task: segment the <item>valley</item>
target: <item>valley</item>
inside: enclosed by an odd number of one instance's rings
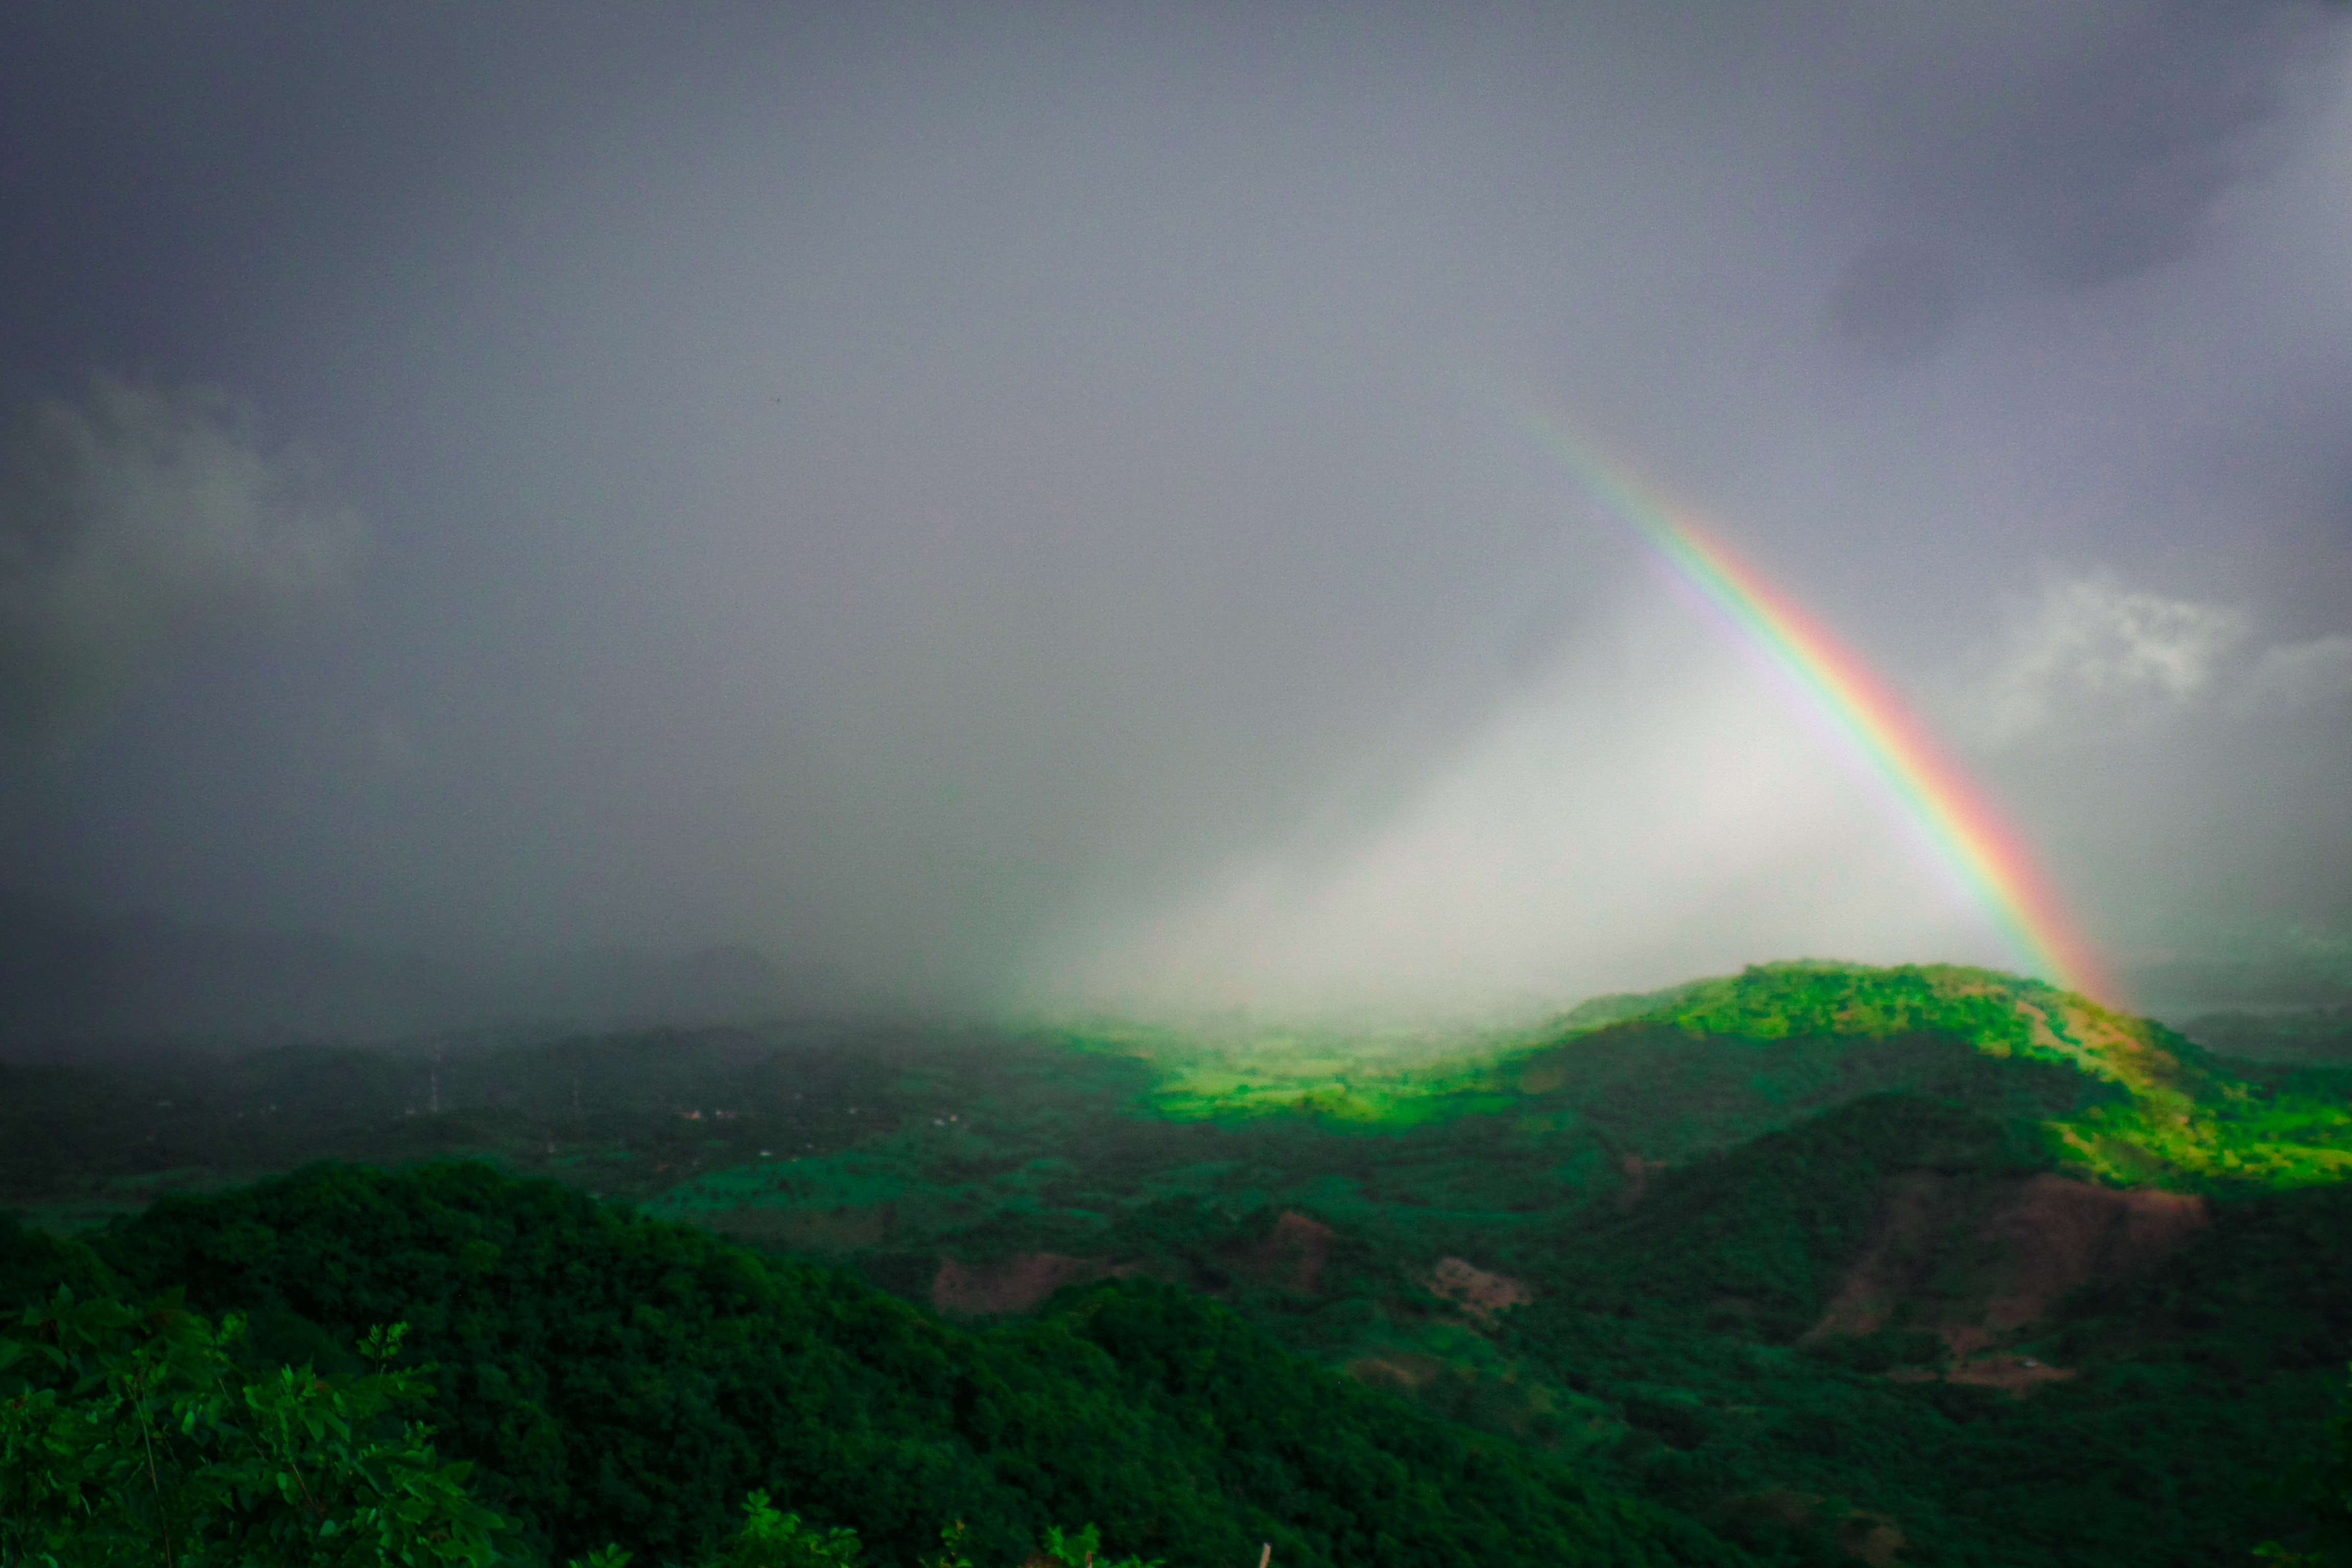
[[[1,1069],[0,1182],[21,1215],[0,1280],[21,1300],[76,1269],[143,1289],[182,1285],[205,1310],[256,1310],[275,1351],[334,1356],[357,1308],[286,1272],[289,1236],[344,1256],[315,1199],[372,1168],[454,1192],[510,1253],[541,1223],[740,1247],[835,1300],[832,1322],[936,1336],[950,1362],[986,1358],[1108,1310],[1145,1311],[1160,1327],[1336,1375],[1375,1447],[1406,1420],[1632,1507],[1623,1560],[2019,1565],[2232,1561],[2263,1540],[2313,1540],[2352,1319],[2352,1063],[2320,1050],[2226,1056],[2162,1026],[1990,971],[1787,963],[1580,1008],[1539,1029],[1448,1038],[1096,1025],[965,1029],[780,1026],[367,1050],[320,1047]],[[465,1368],[470,1413],[445,1408],[494,1502],[527,1520],[544,1549],[585,1550],[598,1531],[685,1546],[727,1500],[714,1493],[675,1520],[597,1511],[550,1483],[590,1440],[464,1328],[463,1282],[410,1266],[409,1284],[362,1289],[377,1312],[412,1319],[433,1359]],[[1078,1461],[1034,1458],[1085,1497],[1109,1545],[1184,1563],[1230,1558],[1183,1544],[1200,1517],[1087,1490]],[[862,1516],[858,1463],[835,1457],[794,1504],[907,1553],[949,1505]],[[1354,1562],[1360,1549],[1293,1522],[1279,1560]],[[1230,1475],[1205,1485],[1239,1517],[1272,1505]],[[676,1460],[644,1451],[635,1491],[659,1497]],[[988,1529],[1010,1551],[1022,1509],[1000,1500]],[[723,1384],[723,1334],[689,1352]],[[541,1285],[512,1280],[492,1292],[507,1312]],[[1423,1521],[1437,1562],[1448,1526]]]

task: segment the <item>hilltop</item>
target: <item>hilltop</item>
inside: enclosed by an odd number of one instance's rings
[[[191,1068],[159,1061],[10,1080],[0,1173],[49,1224],[138,1211],[156,1193],[198,1194],[323,1154],[390,1165],[469,1153],[791,1261],[845,1270],[933,1322],[1045,1324],[1089,1299],[1209,1301],[1267,1343],[1456,1432],[1478,1435],[1769,1561],[1990,1564],[2203,1563],[2298,1526],[2273,1455],[2318,1447],[2352,1330],[2352,1230],[2344,1069],[2238,1058],[2041,983],[1979,969],[1793,963],[1590,1005],[1538,1027],[1447,1037],[1224,1027],[1212,1034],[1118,1024],[957,1032],[825,1028],[665,1032],[441,1053],[289,1050]],[[848,1318],[888,1312],[870,1293]]]
[[[1567,1111],[1610,1131],[1631,1155],[1654,1161],[1724,1145],[1864,1094],[1895,1089],[1929,1092],[2039,1123],[2061,1164],[2104,1182],[2185,1187],[2251,1181],[2283,1186],[2342,1180],[2352,1169],[2352,1067],[2223,1058],[2158,1021],[2117,1012],[2049,984],[1986,969],[1952,965],[1871,966],[1804,961],[1763,964],[1648,994],[1601,997],[1527,1034],[1450,1040],[1396,1035],[1351,1050],[1349,1037],[1275,1030],[1208,1041],[1139,1028],[1066,1034],[1071,1047],[1134,1057],[1154,1067],[1153,1110],[1176,1119],[1221,1120],[1279,1110],[1391,1129],[1489,1113],[1532,1117]]]
[[[444,1164],[403,1175],[323,1165],[228,1196],[169,1202],[83,1247],[58,1247],[0,1229],[0,1272],[21,1294],[65,1279],[83,1287],[179,1291],[199,1309],[252,1313],[260,1356],[336,1363],[371,1323],[406,1321],[415,1350],[436,1366],[433,1417],[445,1448],[478,1465],[479,1495],[522,1526],[523,1550],[561,1562],[615,1538],[664,1558],[708,1552],[747,1489],[772,1485],[816,1521],[851,1525],[891,1561],[911,1561],[953,1520],[991,1561],[1019,1562],[1053,1520],[1095,1521],[1118,1547],[1187,1563],[1239,1562],[1266,1541],[1294,1564],[1451,1563],[1739,1565],[1742,1555],[1672,1511],[1612,1495],[1558,1460],[1455,1428],[1312,1365],[1208,1301],[1148,1284],[1097,1289],[1019,1328],[979,1331],[942,1322],[832,1269],[747,1253],[695,1230],[620,1212],[546,1183],[514,1182],[478,1164]]]

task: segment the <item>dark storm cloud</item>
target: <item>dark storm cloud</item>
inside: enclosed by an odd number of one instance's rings
[[[1751,668],[1520,427],[1549,409],[1601,431],[1966,738],[2101,933],[2128,942],[2352,921],[2339,677],[2352,569],[2342,454],[2352,427],[2352,121],[2342,100],[2344,12],[2298,5],[1864,5],[964,7],[326,9],[288,5],[15,12],[0,27],[0,384],[27,395],[107,370],[147,373],[145,425],[70,399],[84,500],[37,514],[80,542],[11,561],[8,699],[23,722],[105,688],[70,769],[0,779],[6,879],[84,901],[453,951],[750,942],[842,995],[961,1004],[1020,994],[1454,1005],[1638,983],[1791,951],[2006,959],[1987,925],[1784,693]],[[313,484],[262,426],[333,454],[334,493]],[[256,617],[347,574],[333,617]],[[170,390],[227,385],[260,412],[242,425]]]
[[[296,447],[267,455],[255,445],[248,415],[224,395],[99,377],[80,402],[48,401],[19,413],[0,453],[0,725],[20,737],[48,735],[89,719],[145,662],[178,637],[231,617],[269,614],[316,595],[344,578],[361,534],[357,516],[329,497],[316,461]]]
[[[1862,188],[1875,198],[1868,218],[1878,231],[1844,268],[1828,301],[1827,321],[1843,346],[1865,356],[1897,362],[1930,350],[1962,313],[2005,291],[2095,288],[2186,255],[2223,191],[2260,171],[2307,125],[2315,74],[2336,45],[2340,8],[2310,0],[2220,5],[2179,1],[2136,7],[1968,8],[1931,59],[1899,59],[1864,85],[1870,113],[1850,128]]]

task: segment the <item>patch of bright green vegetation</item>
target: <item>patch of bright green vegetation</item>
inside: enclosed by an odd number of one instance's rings
[[[1517,1032],[1267,1026],[1232,1023],[1183,1029],[1117,1021],[1094,1021],[1082,1026],[1040,1032],[1042,1039],[1084,1054],[1131,1058],[1150,1064],[1155,1079],[1144,1102],[1153,1114],[1179,1121],[1237,1120],[1271,1114],[1303,1113],[1369,1128],[1402,1128],[1456,1116],[1508,1110],[1514,1098],[1495,1080],[1492,1066],[1525,1037]]]
[[[1678,1512],[1600,1489],[1558,1458],[1444,1422],[1313,1364],[1227,1309],[1152,1281],[1106,1282],[1061,1300],[1042,1318],[978,1330],[943,1322],[828,1268],[748,1253],[698,1232],[475,1165],[440,1165],[401,1175],[326,1165],[228,1195],[169,1203],[85,1246],[44,1241],[0,1225],[0,1274],[38,1300],[79,1268],[133,1300],[177,1289],[200,1311],[248,1313],[264,1362],[311,1360],[331,1374],[367,1324],[397,1311],[418,1359],[437,1367],[425,1407],[443,1454],[472,1462],[475,1495],[516,1525],[509,1560],[557,1563],[614,1540],[654,1562],[698,1561],[730,1528],[746,1490],[771,1488],[819,1531],[856,1529],[882,1563],[920,1561],[944,1519],[963,1521],[974,1562],[1025,1562],[1055,1521],[1087,1516],[1122,1550],[1184,1564],[1247,1563],[1265,1549],[1297,1568],[1370,1563],[1422,1568],[1474,1561],[1501,1568],[1574,1563],[1643,1568],[1665,1563],[1738,1568],[1755,1560]]]
[[[2045,1002],[2061,994],[2053,987],[1997,972],[1950,965],[1874,967],[1816,962],[1795,962],[1752,966],[1736,976],[1701,981],[1633,1017],[1674,1025],[1693,1032],[1764,1040],[1840,1036],[1875,1039],[1924,1032],[1951,1034],[1985,1048],[1999,1046],[2030,1054],[2033,1047],[2030,1026],[2017,1010],[2019,999]]]
[[[1530,1097],[1556,1100],[1563,1084],[1587,1075],[1570,1058],[1578,1042],[1607,1037],[1591,1054],[1605,1055],[1636,1027],[1662,1045],[1665,1030],[1748,1044],[1880,1042],[1934,1034],[1997,1056],[2060,1062],[2096,1071],[2065,1036],[2037,1028],[2021,1001],[2052,1009],[2063,993],[1995,972],[1947,966],[1886,969],[1801,962],[1754,967],[1737,976],[1697,982],[1643,995],[1609,996],[1583,1005],[1538,1030],[1347,1032],[1229,1025],[1190,1031],[1105,1022],[1056,1032],[1049,1038],[1079,1052],[1132,1057],[1149,1064],[1156,1079],[1144,1102],[1156,1114],[1178,1120],[1231,1120],[1294,1111],[1370,1128],[1400,1129],[1465,1116],[1527,1113]],[[1783,1075],[1784,1057],[1745,1053],[1743,1069],[1766,1099],[1804,1100],[1796,1088],[1769,1081]]]
[[[2352,1173],[2352,1118],[2345,1108],[2352,1073],[2317,1070],[2283,1076],[2217,1057],[2160,1024],[2120,1015],[2054,988],[1984,971],[1932,968],[1873,971],[1826,965],[1774,965],[1703,992],[1672,1016],[1682,1026],[1715,1032],[1800,1034],[1825,1027],[1871,1037],[1916,1026],[1948,1031],[1987,1053],[2067,1062],[2087,1076],[2122,1088],[2126,1094],[2049,1121],[2045,1128],[2063,1161],[2078,1171],[2115,1183],[2186,1184],[2215,1182],[2284,1186],[2336,1182]]]
[[[392,1184],[423,1206],[364,1237],[371,1321],[416,1314],[453,1369],[452,1415],[513,1487],[608,1514],[651,1542],[654,1498],[707,1533],[740,1493],[679,1489],[665,1447],[563,1404],[683,1395],[659,1420],[762,1420],[811,1396],[805,1368],[628,1364],[604,1387],[520,1366],[490,1331],[537,1284],[581,1294],[600,1334],[656,1343],[709,1314],[677,1260],[702,1253],[658,1221],[680,1219],[772,1253],[819,1254],[918,1303],[958,1264],[968,1279],[1010,1278],[1051,1252],[1055,1280],[1115,1271],[1219,1298],[1252,1331],[1432,1414],[1703,1522],[1770,1563],[1847,1563],[1895,1530],[1913,1567],[2214,1562],[2284,1526],[2258,1483],[2277,1447],[2320,1432],[2352,1331],[2342,1156],[2352,1152],[2352,1072],[2233,1059],[2042,984],[1980,970],[1797,963],[1587,1005],[1539,1027],[1447,1035],[1110,1025],[1014,1033],[655,1034],[428,1058],[280,1054],[173,1080],[0,1078],[0,1173],[49,1180],[42,1203],[123,1204],[248,1163],[340,1154],[386,1166],[458,1145],[636,1206],[566,1207],[543,1190],[525,1203],[563,1236],[494,1223],[514,1194],[478,1175]],[[2066,1307],[2003,1349],[2068,1370],[2026,1397],[1938,1381],[1949,1314],[2007,1289],[1983,1228],[2058,1170],[2207,1191],[2210,1230],[2135,1296]],[[1039,1379],[1083,1350],[1098,1302],[1161,1299],[1133,1280],[1074,1286],[1029,1321],[949,1331],[874,1388],[938,1373],[940,1421],[819,1476],[839,1520],[858,1520],[875,1476],[908,1475],[894,1542],[912,1553],[940,1519],[942,1435],[1009,1409],[982,1374],[997,1342],[1036,1345]],[[278,1216],[205,1223],[180,1257],[203,1289],[323,1290]],[[1895,1316],[1870,1334],[1816,1332],[1898,1189],[1918,1200]],[[1439,1289],[1441,1261],[1531,1287],[1536,1299],[1487,1318]],[[130,1268],[132,1246],[238,1204],[176,1201],[91,1243]],[[1153,1330],[1153,1363],[1179,1377],[1230,1324],[1206,1316]],[[845,1343],[924,1321],[828,1295]],[[648,1479],[642,1498],[562,1458],[618,1445]],[[616,1275],[594,1249],[609,1220],[646,1250]],[[813,1413],[796,1467],[824,1452],[847,1405]],[[765,1354],[777,1325],[763,1321],[728,1345]],[[1026,1515],[1004,1501],[997,1534],[1011,1552]],[[1055,1517],[1112,1519],[1089,1492]]]
[[[1057,1042],[1087,1053],[1130,1056],[1149,1063],[1157,1079],[1143,1103],[1166,1119],[1233,1121],[1270,1115],[1308,1115],[1328,1125],[1391,1132],[1472,1116],[1535,1118],[1559,1131],[1580,1125],[1643,1159],[1675,1158],[1753,1136],[1861,1094],[1894,1089],[1953,1092],[1989,1110],[2037,1121],[2055,1155],[2074,1172],[2114,1184],[2301,1185],[2352,1176],[2351,1070],[2282,1074],[2217,1056],[2157,1022],[2119,1014],[2040,981],[1961,965],[1871,966],[1799,961],[1769,964],[1647,995],[1602,997],[1536,1033],[1352,1034],[1237,1026],[1192,1033],[1111,1024],[1062,1033]],[[1950,1057],[1955,1044],[1992,1061],[2064,1072],[1969,1072]]]
[[[2066,1064],[2086,1078],[2124,1091],[2044,1120],[2044,1132],[2063,1163],[2079,1173],[2116,1184],[2306,1185],[2352,1176],[2352,1118],[2345,1105],[2352,1073],[2316,1071],[2282,1075],[2216,1056],[2158,1023],[2117,1014],[2046,984],[1988,971],[1938,965],[1875,970],[1833,963],[1760,965],[1735,978],[1703,983],[1651,1017],[1697,1035],[1778,1040],[1828,1037],[1880,1040],[1919,1031],[1947,1035],[1989,1056]]]
[[[2112,1013],[2042,984],[1983,970],[1798,963],[1588,1004],[1541,1026],[1453,1031],[1279,1028],[1234,1020],[1183,1029],[1109,1021],[1023,1032],[804,1029],[646,1034],[478,1049],[285,1050],[86,1069],[0,1068],[0,1197],[49,1229],[78,1229],[139,1210],[163,1192],[204,1190],[328,1155],[388,1165],[461,1153],[646,1205],[762,1244],[836,1254],[954,1247],[1096,1248],[1131,1215],[1165,1201],[1197,1200],[1239,1215],[1267,1205],[1305,1205],[1391,1235],[1515,1230],[1614,1194],[1643,1169],[1723,1149],[1872,1094],[1904,1091],[1960,1103],[2038,1134],[2063,1167],[2102,1182],[2219,1188],[2335,1182],[2352,1173],[2352,1070],[2222,1058],[2158,1025]]]
[[[683,1173],[645,1200],[654,1211],[764,1244],[847,1257],[900,1256],[910,1289],[924,1278],[919,1259],[1047,1251],[1136,1259],[1166,1252],[1152,1216],[1168,1204],[1203,1203],[1229,1219],[1295,1209],[1409,1250],[1460,1247],[1539,1230],[1641,1179],[1643,1170],[1736,1144],[1873,1094],[1906,1091],[1964,1103],[2024,1130],[2073,1122],[2132,1102],[2116,1073],[2091,1073],[2056,992],[1976,970],[1886,971],[1790,964],[1609,1005],[1538,1035],[1376,1036],[1353,1060],[1337,1035],[1228,1027],[1202,1033],[1109,1025],[1028,1038],[1034,1055],[899,1073],[882,1100],[888,1128],[844,1146]],[[2031,1017],[2001,1005],[2020,994],[2037,1006]],[[1193,1257],[1178,1271],[1214,1269]]]

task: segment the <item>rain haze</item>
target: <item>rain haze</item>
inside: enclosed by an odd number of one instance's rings
[[[2352,11],[2325,4],[1797,4],[1749,6],[14,5],[0,25],[0,877],[18,922],[242,934],[476,973],[587,973],[625,961],[810,1007],[1486,1014],[1799,956],[2029,964],[1918,821],[1757,644],[1734,633],[1534,430],[1582,431],[1707,525],[1910,705],[2027,842],[2084,936],[2126,974],[2184,962],[2352,961]]]

